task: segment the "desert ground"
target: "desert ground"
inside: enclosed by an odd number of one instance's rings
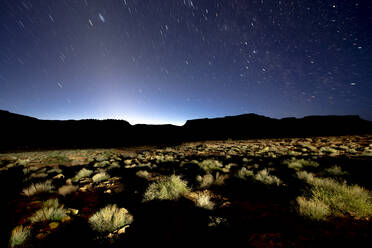
[[[10,247],[123,247],[130,244],[160,244],[167,246],[211,244],[216,245],[240,243],[247,247],[310,247],[361,246],[372,239],[372,179],[372,135],[356,136],[242,140],[211,141],[187,143],[175,146],[135,147],[131,148],[39,151],[25,151],[0,154],[0,181],[6,210],[3,214],[2,224],[7,231],[3,242]]]

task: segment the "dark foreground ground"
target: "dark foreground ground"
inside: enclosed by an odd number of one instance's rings
[[[372,185],[371,181],[372,163],[372,136],[344,136],[340,137],[327,137],[198,142],[169,147],[141,147],[122,149],[59,150],[0,154],[0,180],[2,195],[2,202],[6,207],[1,219],[3,230],[1,247],[11,246],[16,247],[124,247],[130,245],[192,246],[242,244],[246,247],[367,247],[372,242]],[[101,209],[114,203],[119,208],[125,208],[133,220],[104,231],[95,229],[90,218]],[[62,209],[62,216],[49,216],[44,212],[39,220],[34,216],[42,209]],[[98,226],[104,226],[116,221],[115,217],[110,215]],[[76,175],[84,168],[90,172],[82,177]],[[20,225],[26,232],[19,232]],[[39,185],[50,185],[43,188]]]

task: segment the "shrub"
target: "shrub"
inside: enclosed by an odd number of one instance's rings
[[[119,208],[115,205],[109,205],[104,208],[100,210],[91,217],[90,216],[89,222],[91,226],[95,231],[102,232],[111,232],[116,230],[126,225],[130,225],[133,221],[133,216],[124,208]]]
[[[242,167],[237,173],[237,175],[236,175],[238,178],[245,179],[249,177],[253,177],[254,175],[253,171],[249,170],[245,167]]]
[[[30,234],[31,232],[29,227],[24,227],[21,225],[14,228],[11,234],[10,241],[10,246],[13,247],[22,245],[30,236]]]
[[[67,212],[63,207],[59,207],[55,208],[56,207],[43,207],[43,208],[37,211],[30,217],[30,221],[33,223],[45,221],[59,221],[66,217],[67,217]]]
[[[318,162],[309,160],[299,159],[291,158],[293,159],[284,160],[283,163],[284,164],[288,166],[288,168],[296,169],[300,169],[304,167],[317,167],[319,166]]]
[[[278,177],[270,175],[267,169],[262,169],[264,170],[259,171],[254,177],[256,180],[268,185],[275,184],[278,186],[282,183],[280,179]]]
[[[59,202],[57,198],[52,198],[54,199],[50,199],[44,202],[43,203],[43,207],[50,208],[58,208],[60,206]]]
[[[172,176],[165,178],[161,179],[157,182],[152,183],[147,189],[144,195],[144,201],[148,201],[156,199],[163,200],[173,200],[177,199],[185,193],[189,191],[188,187],[187,186],[187,182],[183,181],[179,176],[173,175]]]
[[[325,170],[325,174],[327,174],[331,176],[340,176],[348,174],[348,173],[342,170],[339,166],[336,165],[330,168],[328,168]]]
[[[297,200],[298,207],[298,211],[300,215],[309,219],[319,221],[324,220],[329,216],[330,212],[330,210],[328,206],[323,202],[317,199],[311,199],[309,200],[303,197],[297,197],[296,202]]]
[[[92,178],[93,182],[97,183],[103,181],[104,181],[110,178],[110,177],[106,172],[102,172],[100,173],[99,173],[93,176]]]
[[[316,199],[322,201],[329,206],[332,212],[336,215],[340,215],[349,214],[358,217],[368,217],[372,216],[372,197],[368,191],[356,185],[349,186],[345,183],[339,183],[332,179],[327,178],[323,179],[314,178],[313,183],[312,195]]]
[[[74,192],[78,189],[78,186],[70,185],[65,185],[61,186],[58,190],[58,194],[63,195],[61,196],[65,196]]]
[[[219,161],[217,160],[207,159],[198,164],[200,165],[200,167],[208,173],[215,170],[222,170],[223,164]]]
[[[197,180],[200,184],[200,188],[207,188],[214,184],[214,179],[213,175],[209,174],[207,174],[203,176],[197,176]]]
[[[367,218],[372,216],[372,197],[368,191],[358,185],[348,186],[345,182],[341,183],[329,178],[315,178],[312,174],[308,173],[301,173],[301,177],[308,183],[312,186],[310,190],[310,201],[321,202],[328,206],[330,211],[330,215],[337,216],[351,215],[360,218],[364,217]]]
[[[90,177],[92,175],[93,171],[91,170],[89,170],[84,168],[80,170],[75,176],[75,177],[72,178],[72,181],[76,182],[80,180],[81,178]]]
[[[23,194],[27,196],[31,196],[37,194],[49,192],[53,192],[52,191],[54,188],[50,180],[49,180],[42,183],[38,183],[32,184],[27,188],[23,189]]]
[[[202,192],[197,194],[196,205],[199,207],[211,210],[213,210],[215,204],[212,202],[210,198],[211,198],[208,192]]]
[[[143,170],[138,171],[136,172],[136,176],[138,176],[138,177],[147,179],[151,178],[151,173],[148,173],[150,172]]]

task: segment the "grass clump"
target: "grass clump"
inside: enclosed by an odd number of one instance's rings
[[[283,164],[288,166],[288,168],[294,169],[298,170],[303,168],[304,167],[318,167],[319,165],[319,163],[315,161],[308,160],[302,159],[297,159],[293,158],[291,159],[285,160],[284,159]]]
[[[95,213],[91,218],[90,216],[89,222],[93,230],[100,232],[111,232],[116,230],[126,225],[132,224],[133,220],[133,216],[124,208],[119,208],[115,205],[109,205]]]
[[[44,193],[48,193],[53,191],[54,187],[52,184],[53,183],[49,180],[41,183],[35,183],[31,184],[28,188],[23,189],[22,193],[27,196],[31,196],[37,194]]]
[[[359,218],[368,218],[372,216],[372,197],[369,191],[357,185],[350,186],[345,183],[347,182],[340,183],[333,179],[329,178],[317,178],[309,173],[302,173],[299,177],[303,179],[311,185],[309,201],[320,203],[321,202],[329,207],[329,216],[351,216]],[[309,214],[308,216],[313,216]]]
[[[33,223],[41,222],[46,221],[60,221],[64,218],[67,217],[67,211],[62,207],[64,206],[60,206],[58,207],[44,207],[41,209],[37,211],[30,217],[30,221]]]
[[[254,172],[251,170],[249,170],[245,167],[243,167],[238,171],[236,176],[241,179],[246,179],[250,177],[253,177],[254,176]]]
[[[223,166],[223,165],[220,161],[211,159],[207,159],[205,160],[204,160],[200,163],[199,164],[202,169],[208,173],[209,173],[216,170],[222,170]]]
[[[93,182],[97,183],[103,181],[104,181],[110,178],[110,177],[106,172],[102,172],[100,173],[99,173],[93,176],[92,178]]]
[[[330,168],[325,169],[325,174],[332,176],[337,176],[335,177],[340,176],[347,175],[348,173],[342,170],[342,168],[336,165]]]
[[[10,247],[14,247],[23,245],[26,240],[30,237],[31,231],[29,227],[24,227],[21,225],[16,227],[12,230],[12,231],[9,243],[10,245]]]
[[[254,179],[268,185],[276,184],[278,187],[283,182],[277,177],[269,174],[269,171],[266,169],[264,169],[260,171],[254,176]]]
[[[196,200],[196,206],[210,210],[213,210],[215,205],[211,200],[211,198],[208,192],[200,192],[202,193],[198,193]]]
[[[88,177],[90,177],[93,173],[93,171],[91,170],[89,170],[85,168],[81,169],[72,179],[73,182],[76,182],[83,178]]]
[[[197,176],[196,179],[199,183],[200,184],[200,188],[207,188],[213,185],[223,185],[225,181],[228,177],[228,175],[220,174],[218,171],[215,176],[209,173],[203,176]]]
[[[149,201],[157,199],[160,200],[175,200],[181,197],[184,193],[189,192],[189,188],[187,186],[187,182],[181,179],[180,176],[172,175],[172,176],[165,178],[161,179],[157,182],[152,183],[147,189],[144,195],[144,201]]]
[[[319,221],[325,220],[329,215],[330,214],[330,210],[328,205],[318,199],[307,199],[304,197],[297,197],[296,202],[297,200],[298,207],[298,211],[300,215],[309,219]]]

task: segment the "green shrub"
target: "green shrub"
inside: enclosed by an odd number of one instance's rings
[[[37,194],[49,192],[53,192],[51,191],[55,188],[54,187],[49,179],[48,181],[47,181],[40,183],[31,184],[28,188],[23,189],[23,194],[27,196],[31,196]]]
[[[132,224],[133,220],[133,216],[124,208],[119,208],[115,205],[109,205],[104,208],[100,210],[91,217],[90,216],[89,222],[93,230],[100,232],[111,232],[116,230],[126,225]]]
[[[187,186],[187,182],[182,180],[179,176],[173,175],[172,176],[165,178],[161,179],[157,182],[152,183],[147,189],[144,195],[144,201],[148,201],[156,199],[163,200],[173,200],[177,199],[183,195],[185,193],[189,191],[188,187]]]
[[[75,177],[72,178],[72,181],[75,182],[79,181],[81,178],[90,177],[92,175],[93,171],[91,170],[89,170],[85,168],[81,169],[75,176]]]
[[[10,243],[9,241],[11,247],[19,246],[23,245],[26,240],[30,237],[31,232],[29,227],[24,227],[21,225],[14,228],[11,234],[10,241]]]
[[[208,173],[209,173],[215,170],[222,170],[223,165],[220,161],[211,159],[207,159],[198,164],[200,165],[200,167]]]
[[[325,169],[325,174],[332,176],[340,176],[347,175],[348,173],[342,170],[339,166],[336,165],[330,168]]]
[[[326,204],[318,199],[309,199],[309,200],[303,197],[297,197],[296,202],[297,200],[298,207],[298,211],[300,215],[309,219],[318,221],[325,220],[330,214],[330,210],[327,204]]]
[[[197,194],[196,203],[197,206],[203,208],[211,210],[213,210],[213,209],[215,205],[211,200],[210,194],[207,192],[202,192]]]
[[[101,172],[97,174],[92,177],[93,182],[97,183],[103,181],[104,181],[110,178],[110,176],[105,172]]]
[[[342,216],[349,215],[354,216],[360,218],[368,218],[372,216],[372,197],[370,192],[361,187],[357,185],[349,186],[345,182],[341,183],[329,178],[315,178],[312,174],[308,173],[301,173],[301,176],[305,181],[311,185],[310,194],[310,200],[323,203],[329,207],[330,211],[330,215],[337,216]]]
[[[278,177],[270,175],[267,169],[262,169],[264,170],[259,171],[254,177],[256,180],[268,185],[275,184],[278,186],[282,183],[280,179]]]
[[[309,160],[302,159],[298,159],[292,158],[293,159],[284,160],[283,163],[284,164],[288,166],[288,168],[297,169],[302,169],[304,167],[317,167],[319,166],[318,162]]]
[[[249,170],[245,167],[243,167],[238,171],[236,176],[239,178],[243,179],[247,179],[247,178],[255,176],[254,175],[254,174],[252,170]]]
[[[33,223],[45,221],[59,221],[66,217],[67,217],[67,211],[62,207],[56,207],[58,208],[52,207],[42,207],[44,208],[40,209],[33,214],[30,218],[30,221]]]

